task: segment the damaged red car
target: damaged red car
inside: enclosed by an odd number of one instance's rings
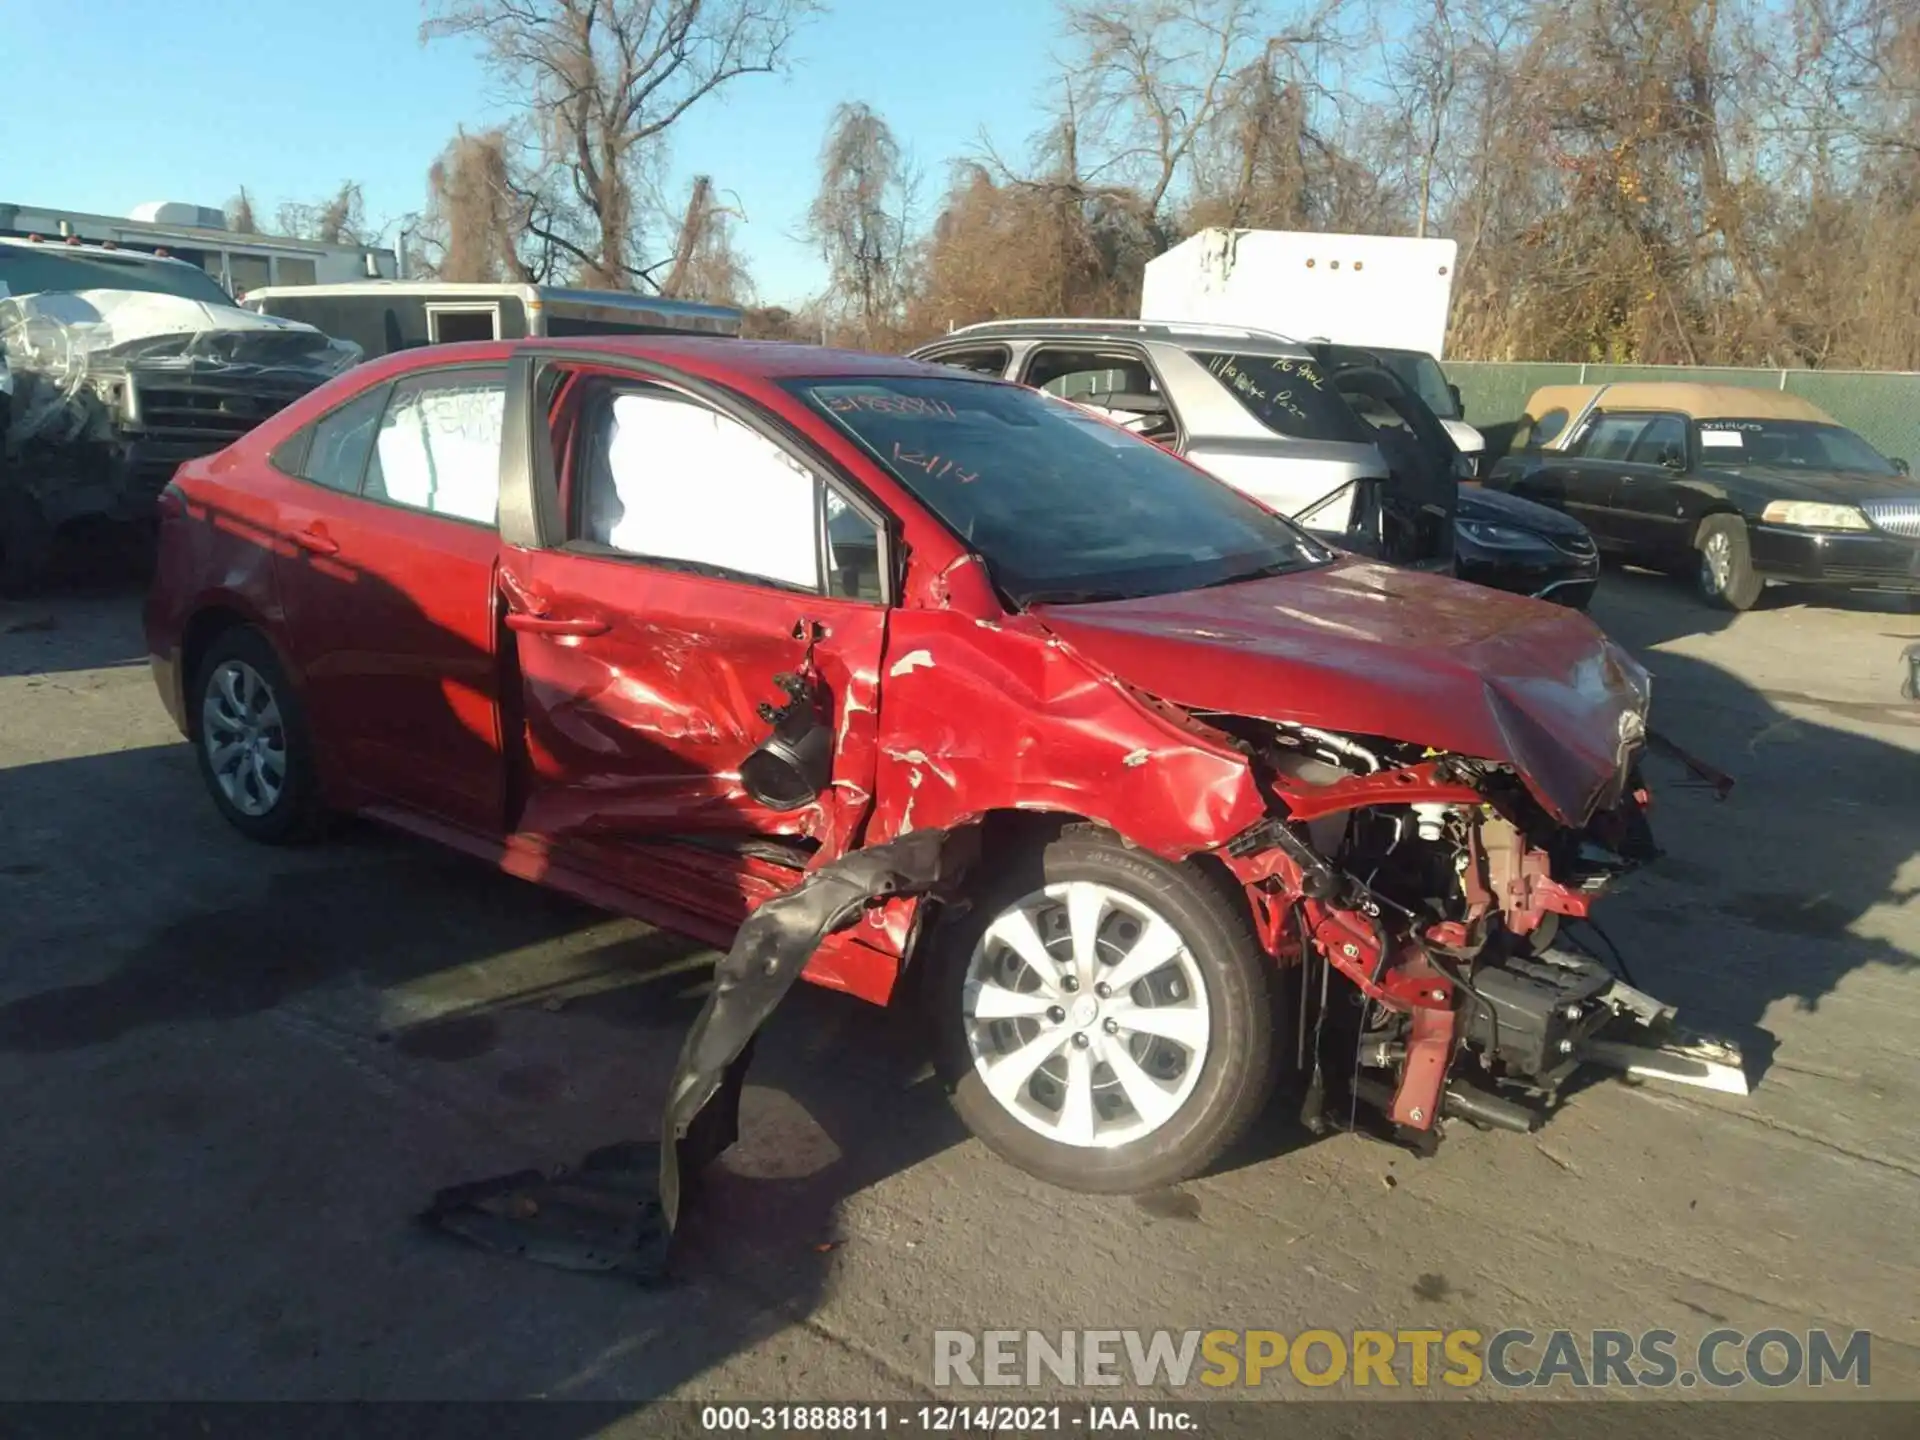
[[[605,906],[724,945],[755,907],[850,853],[920,831],[964,837],[975,855],[960,891],[940,899],[878,894],[813,952],[806,979],[931,1016],[937,1058],[972,1129],[1012,1162],[1066,1187],[1117,1192],[1159,1187],[1207,1168],[1291,1076],[1313,1127],[1359,1118],[1420,1147],[1450,1120],[1526,1130],[1589,1061],[1737,1090],[1738,1052],[1671,1030],[1672,1013],[1567,942],[1608,882],[1653,853],[1641,771],[1648,676],[1582,614],[1341,554],[1167,451],[1034,390],[902,359],[737,341],[644,337],[435,347],[364,364],[296,403],[223,452],[183,466],[167,491],[147,623],[156,681],[226,819],[262,842],[307,837],[326,812],[358,811]]]

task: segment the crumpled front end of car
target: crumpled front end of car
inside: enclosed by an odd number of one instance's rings
[[[1510,761],[1490,761],[1387,739],[1215,713],[1195,717],[1240,738],[1271,802],[1270,816],[1231,840],[1220,856],[1246,890],[1264,946],[1293,972],[1295,1029],[1281,1048],[1307,1079],[1302,1119],[1313,1129],[1356,1122],[1361,1113],[1383,1117],[1399,1137],[1423,1149],[1436,1142],[1443,1117],[1524,1132],[1546,1117],[1576,1070],[1591,1062],[1744,1094],[1744,1073],[1737,1049],[1677,1030],[1673,1011],[1628,984],[1619,956],[1603,960],[1598,931],[1582,924],[1613,882],[1659,854],[1648,819],[1650,796],[1641,772],[1646,733],[1644,685],[1637,704],[1621,710],[1611,773],[1569,814],[1580,750],[1535,734],[1514,749],[1558,783],[1546,784]]]

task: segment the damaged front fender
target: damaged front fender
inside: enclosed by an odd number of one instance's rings
[[[950,828],[1005,809],[1070,814],[1103,824],[1143,848],[1173,860],[1212,848],[1257,822],[1268,808],[1245,754],[1229,736],[1150,698],[1090,663],[1028,616],[978,620],[955,610],[902,610],[891,619],[880,719],[880,756],[868,839],[883,841],[924,828]]]

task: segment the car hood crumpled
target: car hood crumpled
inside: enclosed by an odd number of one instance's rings
[[[1314,570],[1181,593],[1109,602],[1035,607],[1040,621],[1083,656],[1138,689],[1181,706],[1385,738],[1512,765],[1550,814],[1563,823],[1581,826],[1620,779],[1623,756],[1644,734],[1649,681],[1646,671],[1584,616],[1556,606],[1426,574],[1345,558]]]

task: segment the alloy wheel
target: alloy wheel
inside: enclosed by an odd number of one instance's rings
[[[1007,908],[989,924],[970,957],[962,993],[963,1019],[975,1068],[997,1103],[1029,1129],[1062,1145],[1104,1150],[1140,1140],[1174,1119],[1193,1092],[1208,1053],[1211,1024],[1205,981],[1183,938],[1162,915],[1130,894],[1103,884],[1078,880],[1046,886]]]
[[[1701,582],[1703,590],[1710,596],[1725,594],[1732,581],[1732,551],[1730,539],[1724,531],[1717,531],[1705,538],[1701,553]]]
[[[227,659],[211,673],[203,699],[201,737],[215,781],[228,802],[243,815],[256,818],[270,813],[284,793],[287,777],[287,739],[278,701],[264,676],[242,659]]]

